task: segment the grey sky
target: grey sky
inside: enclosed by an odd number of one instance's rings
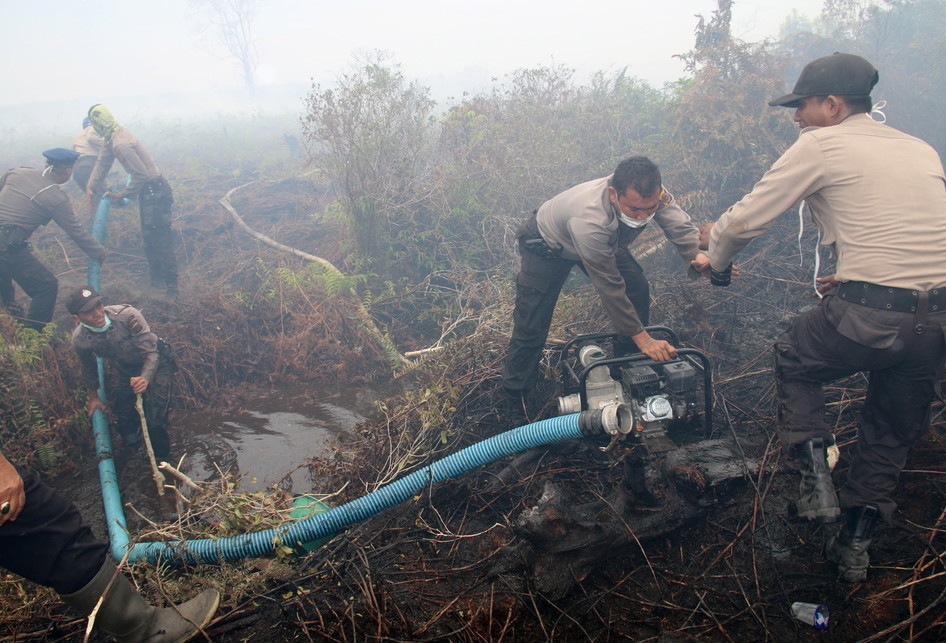
[[[683,69],[673,56],[692,48],[695,13],[709,16],[717,4],[712,0],[600,0],[596,2],[499,0],[449,3],[438,0],[264,0],[256,24],[260,85],[316,82],[331,85],[335,76],[351,67],[354,53],[378,49],[389,52],[407,77],[421,79],[437,95],[457,89],[472,91],[484,90],[491,79],[522,67],[562,64],[583,72],[627,68],[631,74],[658,85],[681,76]],[[70,100],[170,92],[207,92],[240,88],[241,82],[236,64],[225,56],[211,29],[202,29],[200,11],[186,0],[143,2],[136,0],[48,0],[42,3],[1,0],[0,51],[7,62],[0,105]],[[744,0],[734,5],[734,34],[751,42],[774,36],[791,9],[776,0]],[[790,5],[803,16],[816,17],[823,0],[797,0]]]

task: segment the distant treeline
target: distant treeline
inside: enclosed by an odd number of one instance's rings
[[[790,17],[776,42],[743,43],[730,35],[731,0],[718,0],[718,9],[696,27],[694,49],[682,55],[689,76],[660,89],[620,72],[595,74],[589,82],[579,83],[567,66],[518,70],[485,93],[467,96],[443,112],[430,97],[428,89],[410,80],[380,54],[361,62],[329,89],[314,85],[307,98],[302,130],[310,157],[338,196],[333,212],[348,224],[348,270],[395,280],[415,281],[437,270],[462,268],[489,269],[510,260],[511,233],[519,219],[562,188],[609,173],[621,158],[634,154],[648,154],[662,166],[666,184],[692,215],[713,220],[744,194],[798,135],[790,109],[768,107],[766,101],[790,89],[804,63],[839,50],[865,56],[879,68],[882,77],[873,97],[891,125],[924,138],[941,152],[946,150],[946,78],[941,61],[946,59],[946,34],[942,29],[946,0],[875,2],[827,0],[820,18],[810,21]]]

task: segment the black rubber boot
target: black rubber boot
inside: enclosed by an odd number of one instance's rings
[[[524,392],[504,389],[503,399],[499,411],[501,423],[505,424],[509,429],[516,428],[529,424],[526,409],[526,400]]]
[[[839,579],[851,583],[862,582],[866,580],[869,563],[868,549],[871,543],[873,531],[879,517],[878,507],[871,505],[866,505],[851,509],[846,512],[846,520],[840,531],[828,544],[826,552],[828,559],[838,564]]]
[[[799,485],[799,498],[796,504],[798,516],[805,519],[825,523],[834,523],[840,514],[840,510],[836,492],[831,477],[831,472],[827,462],[827,444],[824,438],[813,438],[797,446],[795,453],[800,465],[801,479]]]
[[[219,604],[219,594],[215,589],[209,589],[187,602],[167,608],[157,608],[146,603],[128,579],[107,559],[99,571],[85,587],[72,594],[61,595],[63,601],[84,615],[89,615],[98,603],[100,597],[105,596],[94,618],[95,628],[124,643],[156,643],[188,641],[210,622]]]

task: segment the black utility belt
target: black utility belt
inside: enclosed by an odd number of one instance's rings
[[[545,259],[556,259],[560,258],[563,248],[560,244],[550,244],[543,239],[540,235],[529,237],[520,237],[520,247],[524,250]]]
[[[857,304],[877,309],[908,313],[917,311],[922,291],[904,288],[898,288],[858,281],[841,282],[837,289],[837,296],[846,301]],[[926,312],[938,312],[946,310],[946,288],[939,288],[928,291],[928,307]]]

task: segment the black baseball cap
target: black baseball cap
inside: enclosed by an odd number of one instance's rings
[[[92,286],[88,285],[84,285],[78,287],[71,291],[66,300],[66,307],[69,313],[74,315],[82,312],[86,312],[92,309],[102,300],[102,296],[98,294]]]
[[[791,93],[769,102],[770,106],[798,107],[802,99],[812,96],[868,96],[879,79],[879,72],[865,59],[855,54],[837,53],[817,59],[807,64],[802,71]]]

